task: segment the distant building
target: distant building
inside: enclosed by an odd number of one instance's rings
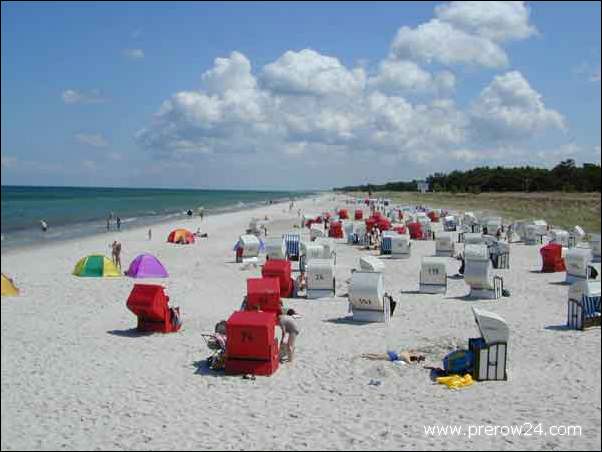
[[[430,186],[428,182],[424,181],[418,181],[417,184],[417,188],[420,193],[427,193],[429,190],[430,192]]]

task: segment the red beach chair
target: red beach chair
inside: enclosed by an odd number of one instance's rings
[[[329,237],[334,238],[342,238],[344,237],[343,232],[342,223],[338,221],[334,221],[330,224],[329,233]]]
[[[137,329],[143,332],[152,332],[169,333],[178,331],[181,327],[182,322],[180,317],[179,308],[168,308],[169,297],[165,294],[163,286],[148,284],[135,284],[133,289],[129,296],[126,304],[129,310],[136,315],[138,320]]]
[[[273,374],[279,367],[279,347],[275,332],[276,324],[276,317],[269,313],[265,312],[237,311],[227,320],[227,339],[225,373],[232,375],[247,374],[268,376]]]
[[[565,261],[562,257],[562,245],[554,243],[545,246],[541,248],[540,253],[541,254],[543,263],[542,268],[542,272],[545,273],[563,272],[566,271]]]
[[[417,222],[413,222],[415,223],[408,223],[407,226],[408,229],[410,234],[410,238],[414,240],[420,240],[424,239],[424,234],[423,229],[421,224]]]
[[[279,282],[280,293],[280,297],[288,298],[292,296],[294,286],[294,282],[292,278],[292,272],[291,261],[285,260],[269,259],[262,268],[262,278],[277,278]]]
[[[262,311],[269,312],[272,316],[276,316],[280,314],[281,306],[281,301],[279,277],[264,277],[260,278],[251,278],[247,279],[247,296],[246,311]]]

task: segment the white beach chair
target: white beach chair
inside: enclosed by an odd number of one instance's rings
[[[445,294],[447,291],[448,276],[447,278],[447,259],[438,257],[423,257],[420,273],[419,292],[427,294]]]
[[[465,264],[464,279],[466,283],[470,288],[470,292],[469,297],[475,299],[500,299],[503,293],[503,278],[495,276],[487,245],[466,245],[464,253]]]
[[[389,323],[390,319],[390,304],[385,297],[383,273],[377,272],[367,272],[357,271],[352,274],[349,291],[349,302],[354,321],[359,322],[380,322]]]

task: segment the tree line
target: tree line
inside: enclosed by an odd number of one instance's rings
[[[462,193],[501,192],[548,192],[552,191],[575,192],[601,192],[601,166],[596,164],[584,164],[579,168],[573,159],[568,159],[561,162],[552,169],[540,168],[527,166],[510,168],[504,167],[480,167],[465,171],[454,171],[448,174],[438,173],[428,176],[426,180],[429,184],[431,191],[440,192]],[[334,191],[363,191],[367,192],[382,191],[407,191],[414,192],[418,191],[417,180],[413,180],[409,182],[392,182],[384,184],[368,184],[335,188]]]

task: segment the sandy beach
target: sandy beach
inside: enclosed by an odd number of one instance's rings
[[[284,203],[204,218],[202,223],[196,218],[153,226],[153,239],[149,242],[146,229],[115,231],[87,238],[2,253],[1,271],[15,279],[22,292],[21,297],[1,299],[1,450],[196,449],[253,450],[399,450],[403,449],[504,450],[599,450],[601,438],[601,340],[599,327],[584,332],[565,330],[568,287],[562,284],[564,273],[540,274],[539,246],[511,245],[511,269],[500,271],[512,296],[496,301],[466,301],[467,287],[462,279],[451,279],[447,295],[417,295],[420,259],[434,254],[434,241],[414,242],[411,260],[386,260],[385,287],[400,302],[390,325],[376,324],[363,325],[348,323],[347,284],[351,268],[358,268],[358,257],[369,252],[337,242],[337,298],[284,300],[303,315],[295,363],[282,365],[275,375],[251,381],[208,371],[204,361],[210,353],[200,336],[239,307],[246,290],[246,278],[260,275],[260,267],[244,269],[234,261],[233,245],[253,216],[270,216],[269,234],[285,232],[299,222],[296,210],[319,213],[344,203],[326,194],[317,200],[300,200],[292,213]],[[424,353],[427,365],[441,367],[443,356],[457,345],[467,348],[468,338],[480,336],[471,311],[474,305],[500,314],[510,326],[508,382],[480,382],[461,390],[450,390],[433,382],[422,365],[412,366],[362,360],[361,353],[384,352],[388,343]],[[135,317],[124,305],[135,281],[130,278],[77,278],[71,274],[76,261],[87,254],[102,253],[110,256],[110,244],[115,238],[122,243],[124,268],[141,252],[154,253],[165,265],[171,276],[165,282],[173,302],[181,307],[185,324],[177,334],[137,335]],[[528,423],[543,428],[542,436],[532,429],[529,435],[425,435],[426,426],[523,426]],[[210,236],[191,246],[176,246],[165,242],[169,232],[176,227],[200,228]],[[552,436],[548,429],[554,426],[581,426],[580,436]],[[459,263],[450,258],[448,274],[456,274]]]

